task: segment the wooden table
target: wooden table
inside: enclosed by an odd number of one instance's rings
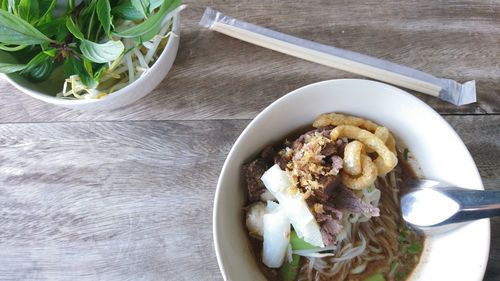
[[[336,1],[214,1],[186,1],[189,7],[183,14],[181,44],[173,69],[157,89],[142,100],[124,109],[111,112],[83,113],[52,106],[26,96],[2,80],[0,88],[0,280],[220,280],[212,239],[212,205],[217,179],[224,160],[233,142],[252,118],[273,101],[294,89],[317,81],[357,76],[307,62],[257,47],[199,28],[197,24],[205,6],[211,6],[241,19],[305,38],[372,55],[460,81],[477,79],[478,103],[459,107],[419,94],[415,94],[442,114],[463,139],[477,164],[486,188],[500,188],[500,2],[480,1],[446,3],[431,1]],[[500,280],[500,219],[492,219],[492,235],[490,257],[484,281]]]

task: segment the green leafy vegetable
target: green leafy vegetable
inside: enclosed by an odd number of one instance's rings
[[[55,36],[57,41],[63,41],[67,35],[68,34],[68,30],[66,27],[66,18],[62,17],[51,21],[41,24],[38,28],[42,33],[49,37],[51,37]]]
[[[1,3],[0,8],[6,11],[8,10],[8,0],[2,0],[0,1]]]
[[[50,57],[55,57],[56,53],[57,53],[57,49],[53,48],[49,48],[51,49],[44,50],[43,53],[44,53]]]
[[[41,81],[47,78],[51,74],[54,67],[53,62],[51,57],[43,52],[41,52],[29,61],[25,68],[20,73],[24,75],[32,80],[37,81]]]
[[[408,159],[409,150],[406,148],[405,147],[403,154],[403,158],[406,162]]]
[[[172,21],[165,22],[165,18],[171,13],[179,11],[180,0],[84,0],[80,1],[70,0],[0,0],[0,50],[12,53],[13,60],[0,61],[0,73],[16,73],[35,82],[46,80],[57,66],[62,65],[64,70],[64,83],[57,97],[98,98],[127,86],[145,73],[157,59],[168,38]],[[53,13],[59,2],[67,2],[66,10],[62,15]]]
[[[299,238],[296,232],[292,230],[290,234],[290,243],[293,251],[294,250],[299,250],[314,249],[318,247],[316,247],[304,241],[303,239]]]
[[[12,73],[24,70],[26,66],[22,64],[14,64],[4,63],[0,63],[0,73],[4,73],[9,74],[7,73]]]
[[[413,254],[419,254],[421,252],[422,248],[422,247],[419,241],[416,241],[409,245],[407,249],[408,253]]]
[[[8,44],[17,45],[30,45],[48,43],[55,42],[52,40],[46,36],[34,27],[24,20],[18,17],[3,10],[0,10],[0,42]]]
[[[43,14],[40,18],[37,23],[37,25],[40,25],[48,23],[52,21],[52,13],[57,3],[57,0],[48,1],[46,0],[42,0],[44,1],[40,1],[40,10]]]
[[[179,6],[181,2],[180,0],[167,1],[168,0],[163,3],[158,12],[146,20],[142,23],[126,30],[115,32],[114,35],[124,38],[134,38],[139,37],[158,27],[161,23],[165,16]]]
[[[394,275],[396,272],[400,264],[398,263],[400,262],[394,261],[391,264],[391,269],[388,275],[390,276],[388,277],[393,276],[394,276]]]
[[[87,26],[87,38],[90,38],[94,25],[94,21],[96,12],[95,5],[96,2],[94,0],[90,3],[93,3],[87,7],[88,11],[88,12],[90,15],[90,17]]]
[[[80,47],[80,49],[85,57],[91,61],[98,63],[105,63],[117,59],[124,50],[124,44],[120,41],[113,41],[111,40],[105,43],[101,44],[95,43],[88,40],[82,40]]]
[[[18,8],[18,13],[21,18],[31,23],[37,20],[38,20],[39,14],[39,5],[38,1],[28,0],[20,0]]]
[[[112,19],[111,13],[111,9],[110,4],[108,0],[98,0],[96,9],[98,17],[98,18],[107,37],[110,37],[110,31]]]
[[[71,17],[68,17],[66,21],[66,26],[70,33],[78,39],[83,40],[85,40],[85,36],[84,35],[80,30]]]
[[[42,81],[49,77],[52,72],[54,68],[54,65],[52,61],[47,59],[48,60],[45,60],[35,67],[32,68],[27,76],[32,80],[35,81]]]
[[[118,6],[113,9],[112,8],[112,12],[115,16],[128,20],[136,21],[134,20],[140,20],[144,18],[141,13],[134,8],[130,3],[131,2],[126,2],[123,4]]]
[[[380,273],[375,273],[377,274],[372,275],[369,277],[363,280],[364,281],[385,281],[384,275],[383,275]]]
[[[145,0],[130,0],[130,2],[135,9],[136,10],[141,14],[142,18],[146,18],[148,17],[147,15],[149,12],[149,1]]]
[[[285,261],[279,270],[279,273],[281,277],[281,280],[286,281],[292,281],[296,280],[299,269],[300,263],[300,257],[301,256],[293,254],[295,255],[292,255],[292,259],[291,263]]]
[[[70,58],[65,61],[64,68],[64,72],[66,76],[77,75],[79,76],[82,81],[82,83],[90,88],[95,88],[97,84],[94,80],[86,70],[84,66],[82,61],[74,58]]]
[[[83,60],[83,64],[85,69],[90,76],[93,76],[93,72],[92,61],[89,60],[85,58]]]
[[[124,19],[136,21],[136,20],[140,20],[145,18],[141,12],[141,11],[137,10],[131,2],[130,0],[119,5],[112,9],[112,13]],[[163,4],[164,0],[151,0],[150,2],[150,6],[149,10],[152,11],[159,7]]]

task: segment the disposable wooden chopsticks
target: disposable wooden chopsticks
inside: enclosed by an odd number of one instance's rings
[[[201,25],[210,29],[241,40],[253,44],[309,61],[382,81],[427,94],[458,105],[468,104],[476,101],[475,81],[471,81],[461,84],[453,80],[440,78],[431,75],[414,69],[387,61],[346,50],[309,41],[248,23],[232,18],[210,8],[207,8],[200,22]]]

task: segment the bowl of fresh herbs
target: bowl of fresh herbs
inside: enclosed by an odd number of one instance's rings
[[[57,0],[0,0],[0,71],[11,84],[26,94],[49,103],[81,110],[109,110],[127,105],[143,97],[154,89],[165,77],[173,64],[179,44],[180,17],[178,13],[185,7],[180,0]]]

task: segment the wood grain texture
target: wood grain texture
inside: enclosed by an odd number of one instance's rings
[[[465,143],[476,163],[486,189],[500,189],[500,115],[494,116],[447,116],[445,118],[456,131]],[[487,269],[484,280],[500,281],[500,217],[491,218],[491,239],[490,254]]]
[[[151,121],[0,124],[0,265],[0,280],[221,280],[213,248],[211,211],[217,178],[225,158],[236,138],[248,123],[248,120],[213,120],[209,121]],[[500,181],[498,166],[500,155],[499,128],[500,116],[448,116],[446,118],[463,139],[473,155],[487,188],[498,188]],[[492,245],[485,281],[498,281],[500,270],[500,220],[494,219],[492,223]]]
[[[227,152],[246,121],[229,122],[196,122],[76,123],[0,125],[0,133],[0,250],[0,280],[195,280],[220,279],[213,248],[211,211],[217,177]]]
[[[205,6],[211,6],[235,17],[300,37],[390,60],[444,77],[464,81],[476,79],[479,103],[458,107],[424,95],[415,94],[441,113],[462,115],[445,117],[463,139],[476,162],[486,188],[500,188],[500,114],[500,83],[500,3],[496,1],[397,1],[393,0],[345,1],[315,0],[311,1],[215,0],[184,0],[190,7],[183,12],[181,44],[174,66],[165,80],[146,98],[126,108],[108,112],[84,113],[56,107],[28,97],[0,78],[0,281],[7,280],[221,280],[213,248],[211,213],[216,182],[223,162],[233,142],[252,117],[272,102],[290,91],[313,82],[341,78],[359,78],[354,75],[314,64],[257,47],[197,27]],[[484,281],[500,281],[500,218],[492,219],[490,257]]]
[[[56,107],[28,97],[16,90],[5,81],[0,79],[0,122],[31,122],[103,120],[145,120],[240,119],[252,118],[268,104],[290,91],[308,84],[324,80],[342,78],[357,78],[358,76],[311,63],[248,44],[201,28],[197,25],[205,6],[211,6],[235,17],[300,37],[386,59],[432,73],[437,76],[464,81],[477,79],[478,103],[461,107],[457,107],[434,98],[416,94],[441,113],[458,113],[479,114],[500,112],[500,6],[499,1],[455,1],[451,2],[378,0],[362,1],[333,1],[317,0],[305,2],[288,0],[282,1],[246,0],[241,1],[205,0],[200,1],[186,0],[189,8],[183,12],[182,23],[181,46],[173,68],[167,77],[153,93],[129,107],[108,113],[83,113]]]

